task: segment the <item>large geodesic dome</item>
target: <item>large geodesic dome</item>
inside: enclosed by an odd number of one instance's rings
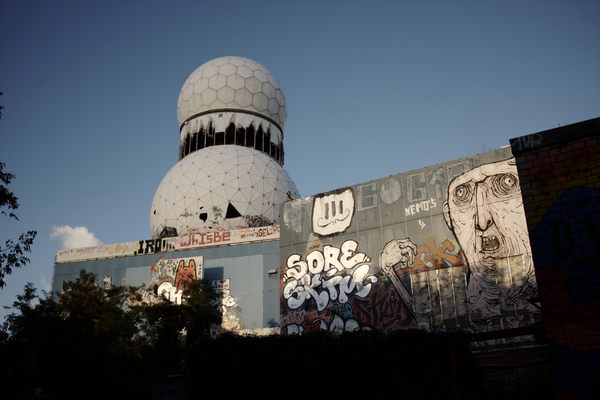
[[[180,161],[166,174],[155,193],[151,208],[150,223],[153,237],[160,237],[165,228],[175,228],[179,235],[191,232],[204,232],[237,229],[253,226],[260,226],[278,224],[280,220],[280,206],[284,201],[300,197],[295,184],[282,167],[266,155],[253,149],[234,145],[222,145],[208,148],[192,153]]]

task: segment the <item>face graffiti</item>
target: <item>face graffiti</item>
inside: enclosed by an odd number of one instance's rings
[[[458,176],[451,181],[448,188],[448,199],[444,206],[444,217],[447,224],[454,234],[466,257],[469,268],[469,282],[467,292],[473,322],[490,321],[500,318],[500,294],[497,283],[498,277],[507,260],[513,263],[514,273],[519,278],[512,282],[508,291],[508,300],[513,303],[535,297],[537,293],[528,234],[516,167],[513,158],[480,166]]]
[[[481,166],[459,176],[450,183],[448,191],[448,200],[444,206],[444,216],[447,223],[454,233],[470,264],[492,265],[495,259],[514,255],[531,254],[519,184],[517,176],[516,166],[509,160]]]

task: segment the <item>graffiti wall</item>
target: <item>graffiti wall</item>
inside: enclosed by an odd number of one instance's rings
[[[216,305],[221,310],[222,316],[222,320],[221,327],[226,330],[231,331],[237,331],[242,329],[242,323],[238,313],[240,308],[238,299],[232,295],[230,287],[230,281],[229,277],[224,279],[216,280],[211,280],[211,285],[220,296]]]
[[[351,331],[359,329],[389,331],[418,328],[434,331],[456,330],[487,331],[527,326],[540,319],[537,288],[516,165],[509,147],[498,150],[305,198],[287,202],[284,206],[280,243],[281,273],[281,289],[280,304],[282,332],[290,334],[314,330]]]
[[[192,232],[176,237],[171,237],[159,239],[151,239],[89,247],[60,250],[55,257],[57,263],[78,261],[92,259],[97,259],[161,253],[222,245],[227,245],[278,239],[280,234],[278,224],[269,226],[254,227],[228,231],[200,232]]]
[[[157,262],[151,266],[152,282],[144,285],[131,294],[130,305],[145,304],[155,304],[165,299],[177,304],[181,304],[187,283],[203,278],[203,256],[195,256],[197,257],[177,258],[159,258]]]

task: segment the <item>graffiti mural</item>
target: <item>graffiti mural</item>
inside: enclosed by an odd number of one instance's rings
[[[219,299],[215,305],[221,309],[222,317],[222,321],[221,326],[224,330],[235,331],[242,329],[241,321],[238,314],[239,308],[238,299],[231,294],[230,285],[230,278],[215,280],[211,280],[211,285],[219,295]]]
[[[203,278],[203,256],[172,259],[159,258],[157,262],[150,267],[153,281],[149,284],[144,284],[138,288],[132,288],[129,299],[129,306],[150,305],[161,303],[165,299],[173,303],[180,305],[182,303],[187,283]]]
[[[520,308],[529,308],[529,304],[537,299],[537,287],[531,254],[531,250],[516,167],[514,159],[510,159],[477,167],[454,178],[449,184],[447,200],[444,204],[444,219],[461,247],[468,264],[468,278],[467,295],[472,322],[490,324],[502,319],[501,302],[506,302]],[[502,270],[508,270],[510,277],[505,294],[498,282]]]
[[[336,332],[371,329],[387,332],[405,329],[489,331],[525,326],[540,320],[537,290],[517,171],[509,147],[498,150],[339,190],[309,198],[290,201],[284,205],[285,224],[281,228],[281,325],[283,334],[298,334],[316,330]],[[298,229],[302,221],[294,221],[307,214],[312,216],[312,230]]]
[[[195,257],[187,259],[165,259],[161,258],[158,262],[153,265],[151,270],[153,275],[153,283],[157,288],[157,295],[177,304],[181,304],[183,294],[185,290],[185,286],[190,282],[202,278],[202,257]]]

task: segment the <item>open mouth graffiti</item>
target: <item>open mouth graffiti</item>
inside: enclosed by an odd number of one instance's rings
[[[500,245],[500,242],[498,238],[494,235],[489,235],[491,236],[481,236],[481,248],[483,252],[493,252],[499,249]]]

